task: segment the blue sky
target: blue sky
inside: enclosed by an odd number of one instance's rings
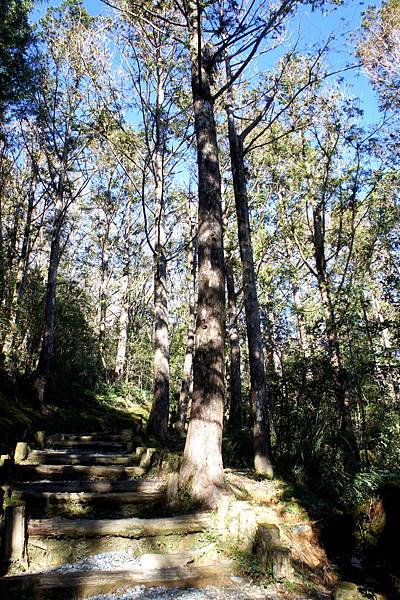
[[[309,6],[305,5],[297,12],[290,25],[290,35],[286,43],[286,50],[293,44],[293,40],[299,36],[299,49],[310,52],[315,48],[323,46],[330,35],[334,35],[335,38],[331,45],[331,50],[327,57],[330,68],[334,70],[356,60],[353,54],[354,48],[349,35],[360,27],[362,11],[369,5],[380,5],[380,2],[365,2],[352,0],[348,0],[337,6],[328,2],[324,8],[313,11]],[[379,114],[376,97],[367,79],[359,69],[354,69],[343,74],[344,81],[350,86],[350,93],[358,98],[364,113],[363,121],[367,127],[379,121]],[[110,9],[99,0],[83,0],[89,13],[93,15],[110,13]],[[45,12],[47,6],[61,4],[56,0],[44,0],[36,8],[33,14],[34,21]],[[277,54],[271,55],[271,60],[277,60]]]

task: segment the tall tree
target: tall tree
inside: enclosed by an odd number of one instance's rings
[[[222,233],[221,182],[211,83],[213,63],[207,60],[207,51],[202,34],[202,10],[196,0],[189,0],[184,3],[190,62],[195,134],[197,142],[198,188],[199,205],[198,214],[198,296],[196,326],[196,345],[193,365],[194,387],[189,425],[179,478],[181,487],[189,487],[192,498],[207,504],[214,504],[221,489],[224,477],[221,452],[224,402],[224,350],[225,328],[225,288]]]
[[[58,9],[50,9],[42,23],[42,42],[46,46],[41,59],[43,63],[40,76],[40,86],[37,91],[36,102],[37,117],[42,134],[42,141],[46,164],[46,169],[41,175],[41,181],[52,203],[52,214],[50,228],[50,251],[46,291],[43,335],[38,364],[32,386],[35,398],[41,407],[44,408],[44,395],[54,349],[55,309],[58,265],[60,260],[62,237],[68,209],[87,185],[90,177],[87,171],[83,174],[78,165],[84,160],[87,143],[84,123],[88,116],[87,109],[84,105],[84,89],[88,81],[85,62],[85,39],[89,34],[91,20],[79,0],[72,0],[67,2]]]

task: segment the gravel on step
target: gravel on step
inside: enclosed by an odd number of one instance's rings
[[[178,599],[185,600],[288,600],[289,596],[293,600],[310,600],[312,599],[300,596],[295,597],[292,595],[288,596],[285,592],[280,592],[276,588],[270,591],[252,584],[244,583],[222,588],[212,587],[208,587],[200,589],[189,588],[185,589],[172,588],[168,589],[159,587],[149,588],[141,585],[122,592],[111,593],[103,595],[92,596],[87,600],[174,600]]]
[[[66,573],[90,571],[101,570],[105,570],[103,571],[138,569],[140,566],[140,556],[133,556],[128,552],[115,552],[102,553],[85,558],[73,563],[68,563],[56,568],[48,570],[48,572],[62,574]]]

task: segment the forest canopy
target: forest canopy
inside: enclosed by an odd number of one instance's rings
[[[400,14],[397,0],[366,9],[358,26],[346,38],[346,61],[335,62],[335,49],[343,48],[342,32],[336,31],[320,44],[302,44],[295,25],[323,10],[329,19],[338,10],[334,5],[290,0],[271,2],[170,0],[161,2],[121,0],[101,3],[95,14],[89,14],[90,3],[68,0],[43,7],[9,0],[0,6],[0,327],[2,394],[11,394],[22,413],[27,407],[45,414],[65,413],[90,398],[104,399],[111,405],[139,408],[150,436],[163,441],[168,435],[187,436],[179,481],[197,500],[213,502],[223,478],[223,466],[244,464],[267,476],[285,469],[301,482],[313,481],[319,492],[339,499],[360,474],[394,471],[399,465],[399,114]],[[379,105],[375,111],[362,104],[357,85],[370,83],[367,100],[374,104],[374,89]]]

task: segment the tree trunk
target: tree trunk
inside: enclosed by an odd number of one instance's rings
[[[119,334],[116,359],[115,368],[115,376],[118,381],[122,380],[124,374],[126,357],[127,339],[129,320],[129,266],[126,266],[124,271],[123,280],[121,306],[121,312],[119,318]]]
[[[164,128],[161,116],[161,107],[163,103],[164,93],[160,74],[158,74],[157,91],[156,132],[156,146],[154,160],[155,194],[156,238],[154,253],[154,342],[155,349],[154,358],[154,393],[152,406],[147,426],[147,433],[161,439],[165,438],[168,429],[169,407],[169,344],[168,311],[167,272],[166,244],[164,184],[163,160],[164,148]]]
[[[385,325],[385,319],[382,310],[381,303],[378,296],[374,290],[371,291],[371,303],[372,313],[374,320],[379,326],[379,337],[381,349],[381,353],[377,353],[379,364],[377,364],[377,369],[384,385],[387,385],[390,398],[393,403],[397,403],[399,399],[399,389],[398,382],[393,374],[397,371],[391,369],[393,369],[391,362],[393,351],[393,346],[389,329]],[[382,356],[379,358],[379,354]]]
[[[210,87],[209,73],[205,68],[201,36],[200,9],[196,0],[188,0],[186,4],[191,71],[191,78],[197,147],[199,208],[198,215],[198,256],[199,274],[196,328],[196,345],[193,367],[194,383],[193,398],[187,437],[180,473],[180,486],[189,489],[192,499],[207,505],[214,505],[223,485],[224,476],[221,451],[224,403],[224,349],[225,327],[225,298],[221,196],[221,182],[213,104]]]
[[[18,260],[16,277],[10,310],[7,330],[3,346],[3,351],[6,356],[10,353],[13,345],[20,302],[23,294],[27,270],[27,266],[30,250],[30,240],[31,228],[34,200],[34,193],[31,188],[28,198],[28,203],[21,252]]]
[[[304,358],[307,359],[310,353],[310,346],[307,331],[306,321],[302,307],[302,299],[299,287],[296,283],[292,283],[293,303],[293,309],[296,317],[298,334],[299,342],[302,352]]]
[[[187,340],[183,371],[181,388],[178,403],[178,416],[175,428],[178,432],[183,433],[185,429],[185,423],[191,396],[193,377],[193,355],[195,335],[196,313],[195,295],[196,275],[196,253],[195,226],[190,216],[189,239],[189,249],[188,253],[189,261],[189,269],[187,281],[188,289],[189,313]]]
[[[54,340],[55,309],[56,293],[56,285],[57,275],[60,253],[60,247],[61,229],[63,220],[62,201],[62,196],[57,199],[56,203],[52,234],[47,286],[46,291],[44,326],[44,330],[39,360],[33,383],[33,393],[35,399],[43,411],[45,407],[44,400],[44,395],[53,354]]]
[[[321,202],[314,202],[313,207],[313,240],[317,278],[324,316],[329,356],[334,376],[339,417],[339,426],[343,439],[343,452],[349,467],[359,464],[359,454],[351,417],[351,409],[346,370],[344,366],[342,356],[337,328],[337,319],[332,301],[326,268],[323,207]]]
[[[253,429],[254,465],[257,472],[270,476],[274,475],[271,456],[270,430],[268,410],[269,402],[264,361],[259,304],[257,292],[249,216],[249,212],[246,177],[244,163],[243,142],[236,129],[232,100],[232,93],[226,107],[228,119],[228,129],[231,163],[236,212],[238,224],[238,235],[242,267],[243,287],[248,342],[251,388],[251,401],[254,423]],[[230,71],[229,64],[227,61],[227,76],[230,80]]]
[[[101,264],[101,274],[99,296],[100,313],[99,318],[99,349],[101,358],[103,362],[103,366],[105,367],[105,360],[104,356],[105,350],[106,325],[107,313],[107,295],[109,268],[109,224],[102,243]]]
[[[2,205],[2,199],[0,193],[0,308],[5,307],[5,259],[3,231],[3,223],[2,212],[3,214]]]
[[[227,288],[228,310],[228,333],[230,344],[230,399],[228,425],[231,430],[236,430],[241,428],[241,407],[242,403],[241,384],[241,359],[240,342],[237,325],[237,296],[235,290],[233,270],[230,256],[225,255],[225,269]]]

